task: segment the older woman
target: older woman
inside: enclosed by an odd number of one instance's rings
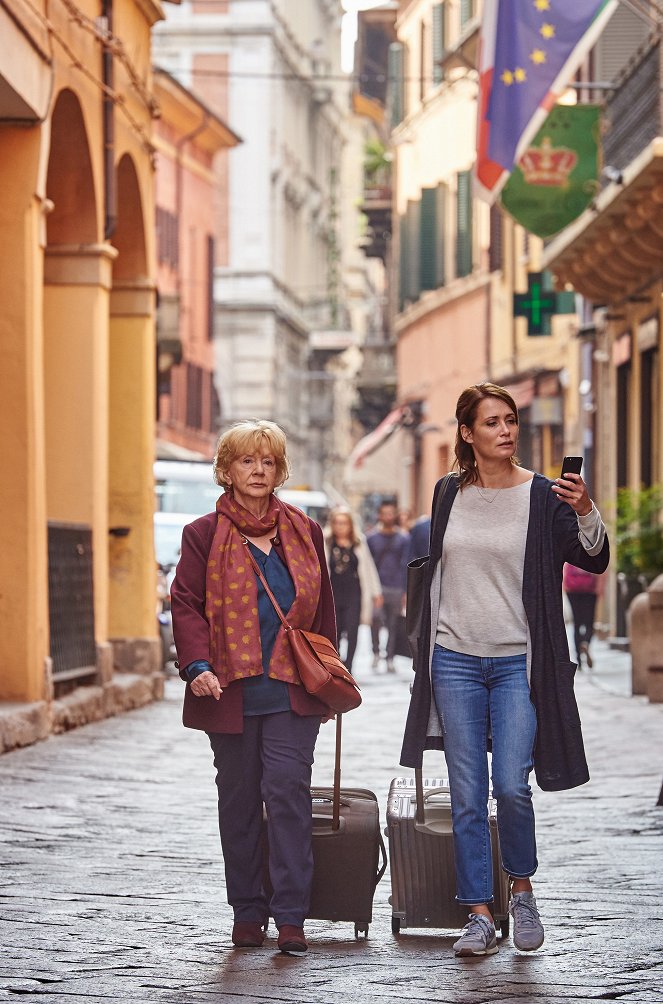
[[[261,947],[270,914],[279,930],[278,948],[286,953],[307,951],[303,927],[308,908],[313,869],[310,785],[314,748],[320,724],[328,709],[303,689],[284,629],[250,561],[250,551],[291,625],[323,634],[336,644],[335,615],[321,528],[299,510],[280,501],[273,492],[288,476],[285,433],[272,422],[252,420],[238,423],[219,438],[214,466],[215,481],[225,489],[213,512],[196,520],[184,528],[181,557],[171,592],[174,633],[182,679],[186,681],[183,725],[208,732],[217,774],[219,824],[229,902],[234,912],[233,943],[238,947]],[[267,813],[270,877],[273,893],[268,903],[264,888],[262,842],[263,802]]]
[[[357,643],[359,624],[372,624],[374,611],[382,606],[383,599],[379,576],[372,556],[365,539],[358,531],[350,510],[343,506],[336,506],[332,511],[324,534],[327,547],[327,555],[336,612],[339,641],[344,635],[346,639],[345,666],[351,671]]]

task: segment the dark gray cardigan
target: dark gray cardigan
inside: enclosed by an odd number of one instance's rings
[[[531,651],[531,698],[537,713],[537,733],[534,755],[534,765],[537,782],[543,790],[562,790],[584,784],[589,778],[573,684],[576,666],[570,659],[563,614],[562,573],[564,561],[595,573],[603,572],[609,563],[609,545],[607,537],[599,554],[591,557],[578,540],[578,524],[575,512],[551,491],[551,481],[536,473],[532,485],[523,579],[523,600],[530,633]],[[442,554],[443,540],[451,508],[458,490],[458,479],[454,477],[449,483],[437,514],[436,503],[444,478],[436,486],[432,505],[431,552],[426,568],[421,630],[412,692],[401,755],[401,765],[420,768],[424,749],[443,748],[441,736],[427,735],[431,706],[430,659],[431,643],[431,612],[429,599],[434,572]]]

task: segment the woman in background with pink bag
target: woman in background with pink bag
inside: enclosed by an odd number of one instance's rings
[[[563,588],[569,600],[573,616],[576,659],[579,669],[583,669],[583,655],[588,668],[592,669],[593,663],[589,648],[593,634],[595,613],[597,598],[603,592],[603,576],[589,572],[567,563],[564,567],[563,576]]]

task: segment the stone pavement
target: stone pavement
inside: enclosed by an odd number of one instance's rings
[[[493,958],[456,960],[451,952],[452,932],[405,930],[398,938],[391,934],[388,874],[378,888],[368,940],[355,941],[353,925],[309,921],[310,952],[303,958],[279,955],[272,935],[262,949],[237,951],[229,943],[231,916],[224,899],[222,864],[218,847],[213,774],[205,736],[180,728],[180,682],[168,680],[165,701],[0,756],[0,1000],[29,995],[57,1004],[103,1001],[153,1004],[258,1004],[272,1002],[339,1004],[347,1001],[463,1004],[620,1000],[643,1004],[663,1001],[663,809],[655,807],[663,773],[663,706],[628,696],[628,657],[596,641],[594,672],[578,674],[577,688],[593,780],[586,786],[567,793],[535,793],[540,865],[535,888],[546,927],[546,942],[538,954],[519,954],[508,941]],[[343,784],[374,788],[384,815],[389,779],[402,772],[398,759],[411,675],[408,661],[399,659],[397,675],[371,673],[367,637],[363,634],[357,668],[365,703],[344,720]],[[331,783],[334,726],[326,725],[318,742],[315,782]],[[426,773],[444,773],[440,756],[428,754]]]

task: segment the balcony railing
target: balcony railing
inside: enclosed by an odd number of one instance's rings
[[[655,138],[663,133],[663,98],[661,87],[663,76],[661,64],[662,52],[660,38],[653,41],[627,69],[612,91],[608,92],[605,104],[605,114],[606,132],[603,138],[604,163],[619,170],[626,168]]]

